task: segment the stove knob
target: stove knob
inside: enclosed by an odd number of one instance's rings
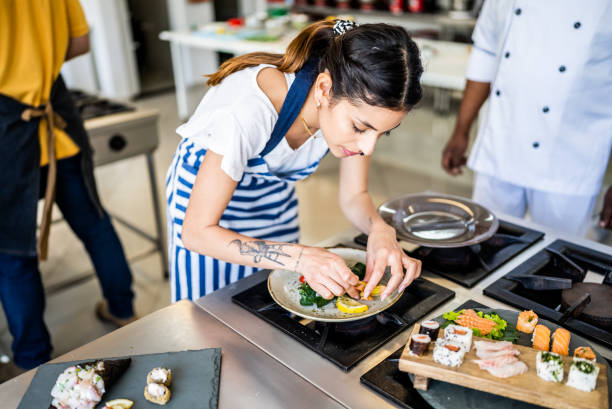
[[[118,152],[124,149],[127,144],[127,142],[124,136],[120,134],[116,134],[111,137],[109,141],[109,146],[112,151]]]

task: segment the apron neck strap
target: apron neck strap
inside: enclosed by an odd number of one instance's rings
[[[295,79],[289,89],[275,125],[270,139],[259,155],[264,156],[273,150],[284,137],[298,115],[303,106],[310,89],[315,79],[318,69],[319,59],[309,59],[296,74]]]

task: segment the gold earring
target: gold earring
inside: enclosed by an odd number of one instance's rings
[[[317,100],[316,103],[316,108],[319,109],[320,109],[321,106],[320,101]]]

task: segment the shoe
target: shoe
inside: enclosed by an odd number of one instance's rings
[[[139,318],[135,315],[127,318],[120,318],[115,316],[109,311],[107,302],[104,300],[100,300],[96,305],[96,315],[101,321],[113,324],[118,327],[122,327],[131,323],[137,320]]]

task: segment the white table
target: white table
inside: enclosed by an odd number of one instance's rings
[[[187,93],[188,87],[184,75],[184,57],[185,49],[195,48],[226,52],[237,55],[258,51],[276,53],[284,53],[286,47],[294,36],[288,35],[277,41],[271,42],[262,42],[245,40],[227,39],[217,36],[209,36],[187,31],[164,31],[160,33],[160,39],[170,42],[179,117],[187,118],[190,112]],[[436,107],[443,109],[448,102],[449,91],[463,91],[465,84],[465,74],[471,46],[467,44],[443,41],[415,38],[415,42],[420,46],[425,71],[422,77],[422,84],[436,89]]]

